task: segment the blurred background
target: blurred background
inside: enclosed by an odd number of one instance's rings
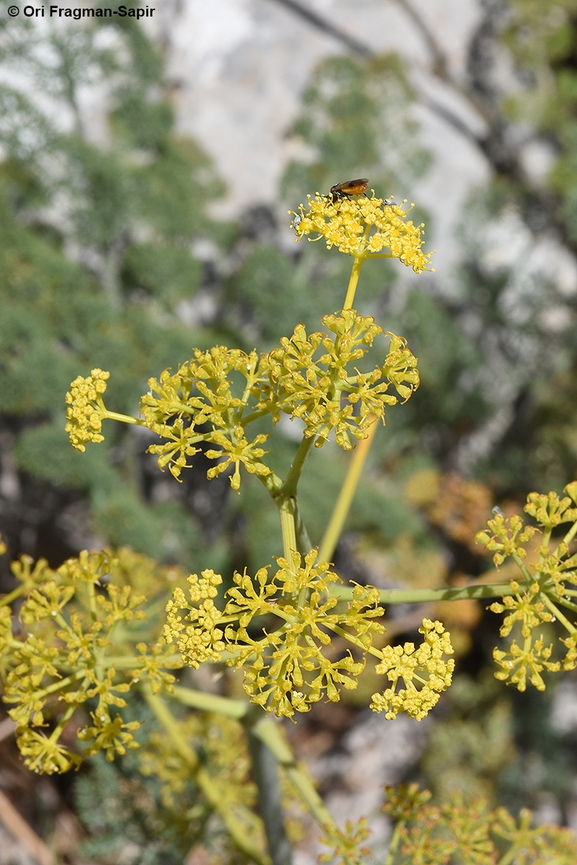
[[[160,0],[140,7],[145,17],[53,18],[39,0],[10,18],[6,0],[0,1],[0,530],[9,550],[0,575],[3,592],[13,587],[8,561],[24,553],[56,566],[82,549],[121,545],[192,572],[209,566],[223,573],[260,567],[281,550],[277,516],[257,479],[244,476],[241,497],[232,493],[226,476],[208,483],[202,457],[178,484],[145,450],[154,439],[144,431],[106,423],[104,443],[77,454],[64,434],[65,394],[71,380],[97,366],[111,371],[106,406],[134,414],[149,377],[214,344],[268,350],[299,321],[316,330],[322,314],[341,308],[350,260],[318,244],[296,243],[287,211],[338,182],[366,175],[377,195],[413,201],[436,271],[417,276],[397,262],[370,261],[364,264],[356,306],[386,329],[406,336],[418,360],[423,384],[407,405],[391,409],[377,437],[334,562],[342,577],[385,587],[426,587],[495,578],[474,537],[497,504],[506,514],[520,512],[528,491],[559,491],[577,475],[577,0]],[[577,678],[569,673],[542,692],[519,693],[494,681],[491,654],[498,636],[498,618],[473,601],[391,609],[386,623],[391,640],[414,639],[423,615],[445,620],[458,653],[456,682],[427,721],[386,721],[365,709],[376,678],[369,670],[362,686],[337,705],[319,705],[288,732],[300,758],[307,760],[337,820],[369,815],[377,852],[389,829],[378,813],[383,784],[416,779],[440,797],[457,788],[517,810],[531,806],[538,820],[577,826]],[[183,863],[174,831],[159,841],[158,792],[130,763],[99,764],[75,777],[40,779],[21,769],[8,726],[0,720],[0,788],[41,836],[55,838],[62,863]],[[313,454],[300,488],[303,514],[314,544],[321,538],[350,457],[331,444]],[[278,471],[286,471],[300,436],[289,421],[279,424],[270,441]],[[25,849],[0,827],[0,862],[27,862]],[[319,851],[306,826],[296,861],[308,865]],[[226,682],[207,678],[196,685],[226,692]],[[114,790],[116,811],[98,807]],[[195,853],[188,865],[206,865]]]

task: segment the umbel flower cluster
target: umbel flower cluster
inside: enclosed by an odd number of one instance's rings
[[[146,683],[153,693],[170,687],[175,677],[166,669],[179,665],[179,661],[162,641],[144,642],[146,615],[142,607],[146,595],[134,592],[134,582],[147,591],[148,600],[153,601],[161,586],[170,586],[170,575],[175,569],[162,568],[129,550],[119,550],[115,557],[108,549],[95,553],[84,552],[53,571],[43,559],[35,563],[27,555],[12,564],[12,571],[18,582],[17,589],[0,599],[0,661],[5,703],[11,706],[8,713],[16,725],[17,743],[28,767],[37,772],[62,772],[81,763],[83,757],[61,742],[65,729],[74,715],[76,734],[85,757],[104,751],[108,759],[138,746],[133,735],[140,726],[139,721],[125,721],[117,710],[126,706],[125,694],[137,683]],[[15,624],[10,604],[23,598]]]
[[[473,865],[494,865],[498,863],[516,865],[573,865],[577,856],[577,839],[570,828],[551,825],[533,825],[533,813],[523,808],[516,819],[503,807],[491,809],[487,800],[480,797],[468,800],[458,791],[440,807],[431,803],[431,791],[419,789],[416,783],[385,788],[387,799],[382,809],[395,823],[388,861],[406,865],[456,865],[464,862]]]
[[[510,580],[510,593],[489,607],[493,612],[506,614],[500,632],[502,637],[512,637],[507,648],[495,648],[493,655],[500,670],[494,675],[499,679],[516,685],[519,690],[524,691],[528,681],[541,691],[546,687],[541,673],[573,670],[577,665],[577,626],[573,620],[577,611],[577,555],[571,551],[571,543],[577,533],[577,480],[564,487],[565,497],[560,497],[554,491],[548,494],[530,493],[524,509],[536,522],[537,526],[525,524],[520,514],[507,518],[499,512],[488,523],[488,531],[479,532],[475,539],[493,553],[494,564],[498,568],[509,556],[518,568],[520,578]],[[553,642],[546,639],[552,632],[550,623],[558,621],[566,635],[557,639],[564,648],[562,657],[554,658]],[[553,535],[564,524],[570,524],[570,528],[553,541]]]
[[[357,257],[389,257],[398,259],[417,273],[430,269],[431,253],[422,252],[422,224],[416,225],[407,217],[406,201],[398,205],[390,199],[377,198],[373,191],[370,197],[362,195],[354,198],[326,196],[318,193],[313,197],[309,196],[307,205],[301,205],[293,221],[293,226],[298,240],[307,235],[312,241],[324,238],[328,248],[336,247],[339,251]]]
[[[342,582],[326,562],[317,562],[316,550],[312,550],[303,559],[295,552],[289,561],[279,557],[278,568],[272,576],[262,567],[252,579],[247,573],[234,575],[234,587],[227,591],[228,601],[221,613],[214,601],[223,578],[210,570],[189,577],[189,597],[179,588],[168,603],[164,637],[167,643],[176,642],[184,663],[197,668],[202,662],[226,659],[226,663],[243,669],[245,690],[252,702],[280,716],[292,717],[295,712],[307,712],[313,703],[325,698],[336,703],[340,698],[340,688],[356,689],[368,652],[380,660],[376,672],[385,675],[390,684],[384,691],[373,695],[371,708],[392,720],[400,711],[418,719],[424,718],[451,682],[454,664],[449,636],[441,623],[425,619],[420,631],[425,637],[418,649],[411,643],[382,650],[373,646],[373,634],[384,634],[385,627],[378,620],[385,612],[379,604],[379,591],[375,587],[355,585],[350,602],[339,605],[339,598],[330,593],[330,583]],[[258,618],[263,618],[266,625],[258,625]]]
[[[210,479],[232,468],[230,484],[238,492],[241,482],[240,467],[263,478],[274,472],[263,460],[266,452],[261,446],[269,436],[263,432],[249,438],[246,426],[267,414],[275,425],[283,414],[303,421],[305,439],[314,439],[315,446],[321,447],[333,431],[338,445],[351,450],[353,439],[364,439],[376,417],[385,422],[385,407],[408,399],[419,384],[417,362],[403,338],[384,331],[371,317],[362,317],[353,308],[322,318],[326,330],[308,335],[303,325],[297,325],[291,338],[283,338],[281,346],[265,355],[218,346],[205,351],[195,350],[193,359],[181,365],[175,373],[165,370],[158,379],[149,379],[149,391],[141,400],[142,420],[107,411],[102,398],[109,373],[95,368],[87,378],[77,377],[67,394],[67,429],[73,447],[83,451],[88,441],[102,441],[101,424],[105,417],[146,426],[165,441],[151,446],[148,451],[158,454],[159,468],[167,467],[176,479],[203,444],[213,445],[204,454],[216,464],[206,473]],[[390,339],[384,360],[363,372],[358,367],[376,338]]]
[[[141,723],[122,718],[128,692],[135,688],[149,695],[172,693],[175,676],[168,671],[222,660],[244,670],[244,687],[252,702],[280,715],[291,716],[321,699],[340,700],[340,688],[355,689],[368,651],[378,658],[389,685],[382,694],[374,694],[372,708],[392,719],[401,710],[416,718],[424,717],[450,683],[453,667],[452,648],[441,623],[423,620],[424,645],[397,647],[393,654],[372,646],[372,635],[385,632],[377,588],[355,586],[351,601],[343,604],[327,590],[340,579],[311,551],[303,561],[296,552],[290,563],[281,558],[272,578],[264,567],[253,577],[237,573],[222,613],[215,602],[223,578],[209,570],[189,577],[187,600],[184,576],[178,569],[163,568],[128,550],[85,552],[52,571],[43,559],[34,564],[26,555],[11,565],[19,586],[0,600],[0,668],[9,715],[17,726],[17,741],[26,764],[35,772],[62,772],[79,765],[84,758],[103,750],[109,760],[139,746],[134,736]],[[162,634],[147,623],[145,597],[152,610],[166,603],[167,617]],[[9,605],[23,598],[16,624]],[[70,730],[76,730],[77,750],[71,747]]]

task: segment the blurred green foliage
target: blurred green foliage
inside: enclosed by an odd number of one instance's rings
[[[0,85],[0,142],[6,152],[0,167],[0,230],[4,241],[0,253],[0,406],[4,453],[11,453],[22,471],[59,490],[82,489],[90,500],[94,522],[89,530],[118,544],[128,543],[159,558],[190,562],[202,540],[198,528],[178,503],[145,502],[138,453],[143,447],[129,435],[115,430],[101,453],[93,449],[84,461],[72,453],[64,431],[64,394],[72,378],[100,364],[112,372],[111,398],[117,410],[133,410],[149,376],[188,357],[192,344],[203,340],[177,315],[178,303],[191,302],[203,279],[203,268],[192,249],[200,238],[218,245],[228,230],[206,218],[206,202],[223,193],[208,160],[194,144],[174,137],[172,110],[160,96],[162,62],[141,28],[130,19],[97,19],[92,27],[50,25],[44,32],[25,19],[3,21],[0,42],[0,61],[16,73],[19,87]],[[19,552],[17,506],[5,520],[4,531],[15,554]]]

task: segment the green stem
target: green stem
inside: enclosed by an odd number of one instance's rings
[[[110,411],[106,410],[105,418],[114,420],[129,424],[134,424],[144,426],[146,425],[144,420],[136,418],[120,413]]]
[[[354,497],[365,461],[377,428],[376,419],[369,429],[367,438],[360,441],[355,450],[344,481],[321,543],[318,557],[319,561],[327,561],[332,557]]]
[[[280,493],[283,486],[283,481],[274,471],[270,474],[265,476],[259,475],[257,476],[261,482],[265,487],[271,498],[276,499]]]
[[[548,608],[557,619],[563,624],[570,634],[574,634],[577,633],[577,628],[574,627],[548,596],[544,592],[540,592],[540,596]]]
[[[534,580],[534,576],[530,574],[521,557],[517,553],[512,553],[512,557],[515,562],[521,571],[526,581],[530,583]]]
[[[68,707],[60,720],[52,732],[49,738],[49,742],[53,744],[53,743],[57,742],[64,729],[64,728],[76,710],[77,706],[73,704]]]
[[[283,548],[283,554],[289,565],[292,561],[292,553],[297,551],[296,530],[295,516],[296,502],[294,497],[287,497],[283,496],[276,500],[279,508]]]
[[[336,823],[309,778],[299,767],[292,752],[282,737],[276,724],[268,719],[263,719],[254,728],[254,735],[261,739],[273,754],[278,762],[282,767],[291,783],[303,799],[319,826],[333,832],[338,830]]]
[[[93,622],[96,622],[98,617],[97,615],[96,600],[95,583],[92,581],[88,581],[87,588],[90,614]]]
[[[361,268],[365,257],[364,255],[354,256],[353,265],[344,303],[343,310],[349,309],[353,308],[353,304]]]
[[[395,825],[388,852],[384,865],[393,865],[397,849],[400,842],[402,829],[407,821],[401,820],[395,824]]]
[[[39,700],[43,699],[44,697],[54,693],[66,687],[70,684],[84,678],[86,674],[86,669],[82,669],[71,675],[52,684],[41,691],[35,692],[34,697]]]
[[[563,543],[569,544],[570,542],[574,537],[577,532],[577,522],[575,522],[572,526],[571,528],[566,534],[563,539]]]
[[[19,597],[26,592],[27,588],[24,584],[18,586],[9,593],[0,598],[0,607],[5,606],[10,604]]]
[[[370,653],[382,661],[383,659],[383,652],[372,646],[367,646],[358,638],[346,631],[336,624],[333,624],[327,627],[332,631],[360,649],[364,653]]]
[[[573,611],[577,611],[577,604],[567,600],[566,598],[560,598],[555,594],[555,602]]]
[[[236,700],[205,692],[195,690],[185,687],[174,685],[171,693],[166,695],[172,697],[184,705],[203,711],[214,712],[238,720],[243,719],[247,714],[251,708],[251,704],[243,700]]]
[[[311,549],[312,545],[298,509],[296,501],[296,489],[303,465],[314,442],[314,437],[307,438],[303,437],[285,481],[274,473],[260,479],[279,509],[283,542],[283,553],[286,558],[291,549],[297,551],[304,555]]]
[[[253,421],[271,414],[271,409],[268,407],[262,409],[256,410],[245,416],[241,418],[241,422],[243,427],[245,427]]]
[[[436,589],[380,590],[379,594],[381,603],[423,603],[444,600],[480,599],[501,597],[512,594],[510,584],[475,584],[467,586],[447,587]],[[337,586],[331,586],[330,591],[344,601],[353,599],[353,588]]]
[[[313,445],[315,440],[314,436],[308,437],[304,436],[296,453],[285,481],[279,492],[281,496],[295,496],[300,475],[306,459]]]
[[[305,525],[302,519],[298,506],[295,500],[295,508],[294,513],[297,544],[297,549],[302,555],[306,555],[306,553],[312,549],[312,543],[310,539]]]
[[[155,715],[167,732],[172,743],[193,774],[196,783],[203,793],[209,803],[220,816],[237,847],[250,859],[260,865],[269,865],[269,859],[250,844],[246,837],[246,828],[231,812],[230,808],[225,806],[226,799],[222,795],[218,786],[201,765],[198,757],[183,734],[179,724],[161,698],[153,694],[149,687],[144,685],[141,690],[145,699]]]

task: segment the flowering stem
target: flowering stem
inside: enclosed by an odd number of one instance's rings
[[[473,584],[468,586],[446,587],[437,589],[391,590],[380,590],[379,594],[381,603],[389,604],[396,603],[424,603],[445,600],[479,599],[500,597],[511,595],[511,588],[509,583],[503,584]],[[331,586],[330,590],[331,594],[338,596],[341,601],[352,600],[354,589],[342,586]]]
[[[84,668],[67,677],[56,682],[42,690],[35,692],[35,699],[40,700],[44,699],[44,697],[57,692],[59,690],[66,687],[73,682],[84,678],[86,674],[86,670]]]
[[[97,621],[96,594],[94,581],[90,581],[87,586],[90,614],[93,622]]]
[[[356,255],[354,258],[353,265],[350,277],[343,309],[344,310],[353,308],[353,304],[360,273],[360,270],[365,257],[364,255]]]
[[[290,551],[308,552],[310,548],[310,542],[307,535],[308,546],[303,551],[302,534],[306,532],[298,511],[296,501],[296,493],[298,481],[305,461],[314,443],[314,436],[303,437],[284,483],[278,492],[276,500],[279,508],[284,557],[291,561]],[[297,527],[298,525],[300,538],[301,543],[297,542]]]
[[[377,428],[376,418],[369,429],[367,438],[360,441],[356,448],[349,466],[346,478],[341,489],[322,540],[320,545],[318,557],[319,561],[328,561],[333,554],[351,505],[360,477],[361,472]]]
[[[167,695],[177,700],[184,705],[203,711],[208,711],[217,713],[237,720],[241,720],[251,708],[251,704],[243,700],[237,700],[224,697],[206,692],[194,690],[190,688],[174,685],[172,691]]]
[[[575,611],[577,611],[577,604],[567,600],[566,598],[560,598],[556,595],[555,598],[556,602],[564,606],[568,609]]]
[[[511,553],[512,557],[515,562],[521,571],[526,581],[530,584],[533,580],[533,576],[529,572],[524,563],[522,558],[516,553]]]
[[[292,548],[304,555],[311,549],[312,545],[305,526],[302,520],[296,501],[296,496],[293,494],[288,497],[288,506],[285,500],[287,496],[284,489],[286,485],[276,473],[265,476],[258,476],[281,512],[281,532],[283,524],[283,506],[286,511],[292,508],[292,520],[294,524],[295,544]],[[306,447],[302,441],[292,465],[291,472],[295,467],[295,478],[294,483],[295,487],[310,445]],[[291,532],[290,526],[287,521],[287,532]],[[283,531],[283,540],[285,535]]]
[[[140,666],[144,667],[144,659],[142,656],[128,655],[120,656],[106,656],[102,662],[105,669],[112,667],[116,669],[136,669]],[[163,659],[163,668],[172,669],[180,669],[182,666],[182,659],[180,653],[175,653]]]

